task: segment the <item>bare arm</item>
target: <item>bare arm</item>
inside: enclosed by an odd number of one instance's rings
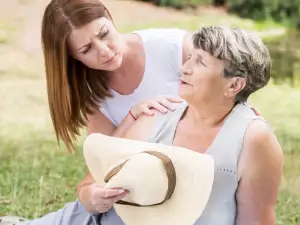
[[[276,223],[275,208],[282,171],[283,160],[283,156],[281,148],[274,134],[269,129],[266,124],[261,121],[255,121],[249,126],[245,139],[244,148],[239,161],[239,176],[241,177],[237,193],[237,214],[236,225],[275,225]]]
[[[100,133],[116,137],[122,137],[125,133],[136,121],[129,113],[127,115],[122,121],[118,127],[115,127],[109,119],[101,112],[97,110],[92,115],[88,115],[88,125],[87,127],[88,133]],[[158,97],[141,102],[131,109],[131,111],[135,118],[139,118],[141,115],[145,114],[153,117],[153,110],[156,110],[160,112],[165,113],[169,110],[173,109],[172,103],[178,103],[183,102],[181,98],[174,96],[156,96]]]
[[[124,138],[139,140],[143,141],[147,140],[152,129],[154,124],[155,116],[141,115],[138,119],[125,128],[119,133]],[[95,211],[90,201],[93,189],[92,184],[94,183],[94,179],[90,173],[89,172],[79,184],[77,187],[77,192],[79,200],[82,202],[88,212],[93,212]],[[95,130],[91,131],[95,133]]]
[[[120,137],[124,134],[124,132],[136,121],[129,115],[127,115],[123,120],[120,125],[121,126],[115,127],[113,124],[101,111],[98,111],[91,115],[88,115],[88,123],[87,128],[88,134],[93,133],[100,133],[111,136]]]
[[[158,96],[157,98],[151,99],[141,103],[134,107],[132,110],[134,117],[139,119],[136,120],[129,114],[125,117],[121,123],[117,128],[113,125],[111,121],[104,116],[102,112],[98,111],[93,114],[88,116],[88,133],[100,133],[116,137],[124,137],[126,132],[127,134],[129,130],[138,130],[133,127],[141,126],[140,125],[144,120],[149,121],[145,118],[152,118],[154,113],[152,109],[156,109],[162,112],[173,109],[171,102],[179,102],[183,101],[179,98],[170,96]],[[94,180],[89,172],[77,186],[77,195],[79,199],[87,209],[93,209],[88,211],[95,211],[92,202],[91,204],[93,193],[95,193],[95,187],[93,186]],[[140,139],[137,135],[135,139]],[[151,106],[152,110],[149,109]],[[101,196],[103,193],[101,191]]]
[[[87,130],[88,134],[93,133],[100,133],[111,136],[120,137],[130,128],[135,121],[132,116],[128,115],[124,118],[119,127],[116,128],[109,119],[104,116],[102,112],[98,111],[91,115],[88,115],[88,123]],[[84,202],[84,199],[87,199],[90,194],[88,189],[87,187],[92,184],[94,180],[90,173],[88,172],[84,178],[80,182],[77,187],[77,194],[80,199]]]
[[[157,110],[154,115],[150,117],[150,116],[143,115],[139,117],[133,125],[124,133],[123,138],[131,139],[141,141],[147,141],[152,133],[153,133],[153,129],[155,128],[156,114],[161,112],[157,112]]]

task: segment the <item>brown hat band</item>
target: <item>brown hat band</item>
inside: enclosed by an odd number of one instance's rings
[[[164,166],[168,180],[168,189],[165,198],[162,202],[153,205],[157,205],[161,204],[167,200],[170,199],[174,192],[176,184],[176,173],[175,168],[170,158],[166,155],[160,152],[154,151],[145,151],[140,153],[147,153],[151,155],[155,156],[161,160]],[[128,159],[121,164],[112,169],[106,176],[104,179],[106,183],[115,175],[119,172],[126,163]],[[121,201],[119,201],[115,203],[126,205],[136,206],[143,207],[143,205],[141,205],[120,200]]]

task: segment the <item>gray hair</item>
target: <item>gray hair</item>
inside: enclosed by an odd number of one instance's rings
[[[248,99],[249,95],[263,87],[270,81],[271,60],[269,51],[258,36],[254,34],[238,28],[227,28],[212,26],[202,28],[197,32],[193,34],[193,44],[196,49],[201,49],[207,52],[211,55],[225,62],[225,68],[223,74],[224,77],[242,77],[246,79],[246,85],[243,90],[240,91],[236,97],[236,101],[245,101]]]

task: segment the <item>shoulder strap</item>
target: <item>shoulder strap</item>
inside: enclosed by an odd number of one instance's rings
[[[215,139],[213,143],[206,153],[212,155],[214,158],[216,166],[218,167],[217,170],[224,170],[224,169],[236,172],[237,168],[238,161],[243,147],[244,137],[248,127],[253,121],[257,119],[264,120],[263,118],[257,115],[253,109],[244,104],[238,104],[233,110],[225,122],[220,132]]]
[[[176,107],[174,111],[169,111],[165,114],[160,113],[156,115],[157,117],[156,119],[156,123],[154,127],[154,130],[148,141],[150,142],[166,144],[167,145],[172,145],[177,125],[183,114],[188,106],[186,102],[182,102],[184,103],[174,103],[172,104]]]

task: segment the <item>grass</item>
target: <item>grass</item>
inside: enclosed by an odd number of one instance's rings
[[[0,69],[0,128],[0,153],[1,157],[0,172],[0,215],[18,215],[29,218],[38,217],[62,207],[65,203],[75,200],[76,196],[75,187],[86,171],[81,152],[82,136],[78,142],[76,154],[69,155],[64,148],[58,148],[50,119],[46,96],[46,89],[42,66],[32,67],[37,62],[42,60],[28,59],[23,66],[14,69],[13,62]],[[278,86],[271,83],[268,87],[256,93],[251,100],[258,108],[274,129],[285,152],[285,164],[277,207],[278,225],[294,225],[299,224],[300,192],[300,179],[298,175],[300,168],[300,152],[299,148],[300,142],[300,108],[299,103],[300,91],[283,85]],[[261,32],[284,28],[271,22],[257,23],[232,16],[213,16],[204,14],[200,17],[190,16],[185,20],[174,22],[165,21],[160,23],[146,24],[139,24],[122,27],[121,31],[128,31],[148,27],[177,27],[194,30],[201,26],[211,24],[234,25]],[[0,42],[5,45],[7,55],[12,49],[13,45],[11,36],[15,34],[16,30],[6,24],[1,24],[0,28],[5,28],[5,35],[0,36]],[[12,54],[22,61],[26,58],[22,53],[16,50]]]
[[[292,89],[290,87],[283,85],[278,86],[271,83],[267,88],[265,88],[254,94],[251,100],[268,121],[274,130],[279,140],[284,151],[284,168],[277,207],[277,225],[295,225],[300,223],[300,216],[299,212],[300,206],[300,177],[298,176],[300,168],[300,132],[299,128],[300,124],[300,108],[299,104],[295,104],[300,96],[300,90]]]

